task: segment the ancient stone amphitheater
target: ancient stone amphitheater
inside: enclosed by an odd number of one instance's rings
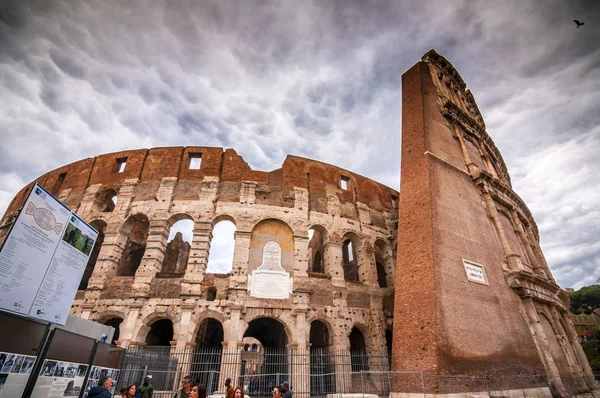
[[[115,343],[125,347],[166,346],[173,350],[201,350],[204,346],[240,352],[282,349],[311,352],[330,350],[315,364],[313,356],[304,361],[281,359],[285,375],[349,371],[353,374],[389,370],[388,357],[394,371],[495,376],[547,374],[552,391],[563,396],[596,388],[592,373],[567,314],[568,299],[553,278],[540,247],[536,224],[526,205],[512,189],[506,165],[489,135],[473,97],[453,65],[432,50],[403,76],[402,186],[399,192],[337,166],[289,155],[278,170],[253,171],[235,150],[209,147],[177,147],[144,149],[101,155],[61,167],[35,179],[101,232],[72,308],[72,314],[114,326],[119,331]],[[233,255],[226,274],[207,273],[213,228],[223,221],[235,225]],[[320,382],[330,385],[325,392],[349,392],[359,383],[377,385],[382,380],[336,374]],[[258,369],[251,356],[209,369],[235,376]],[[441,394],[484,390],[484,386],[438,382],[430,393]],[[16,196],[3,218],[3,224],[13,219],[31,189],[31,183]],[[194,222],[191,243],[170,231],[181,219]],[[548,392],[538,385],[509,385],[498,381],[505,391],[530,391],[533,396]],[[388,379],[388,391],[415,392],[406,383]],[[299,392],[316,391],[323,386],[312,380],[296,383]]]

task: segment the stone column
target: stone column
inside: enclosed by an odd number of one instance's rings
[[[511,216],[513,223],[516,227],[517,232],[525,249],[525,254],[526,254],[535,273],[540,276],[546,279],[547,278],[546,274],[542,268],[540,267],[534,252],[533,251],[526,232],[515,210],[511,208]]]
[[[104,233],[104,240],[101,248],[93,271],[88,284],[88,290],[102,290],[107,279],[116,275],[118,267],[122,257],[123,249],[126,239],[118,230],[119,227],[113,225],[109,225]]]
[[[551,354],[549,344],[545,333],[543,327],[540,322],[535,304],[531,298],[526,298],[521,301],[524,315],[531,330],[533,338],[548,376],[550,384],[560,396],[568,396],[567,392],[563,384],[557,367]]]
[[[337,243],[329,242],[324,245],[323,250],[323,261],[325,268],[325,273],[331,276],[332,286],[345,286],[344,272],[342,264],[343,258],[342,245]]]
[[[458,140],[463,158],[468,171],[471,176],[476,176],[479,171],[478,167],[473,163],[471,159],[463,137],[461,132],[455,124],[453,127],[454,128],[455,138]]]
[[[146,243],[146,248],[139,267],[136,272],[132,290],[132,297],[147,297],[150,289],[150,284],[152,280],[161,269],[165,251],[169,234],[169,225],[168,221],[164,219],[158,220],[150,220],[148,236]]]
[[[568,338],[566,334],[556,308],[552,308],[552,318],[556,332],[557,339],[564,353],[576,387],[578,392],[588,392],[589,390],[583,378],[582,370],[572,349]]]
[[[296,319],[294,335],[295,339],[293,343],[295,352],[293,350],[291,354],[296,354],[293,359],[290,375],[290,383],[292,383],[292,387],[298,391],[307,392],[306,397],[310,397],[310,353],[309,344],[307,340],[310,330],[310,325],[307,321],[306,315],[309,308],[309,302],[310,290],[295,290],[293,294],[293,300],[296,306],[294,313]]]
[[[294,236],[294,254],[293,273],[293,277],[307,277],[308,265],[308,245],[309,241],[307,236]]]
[[[532,244],[532,249],[537,259],[539,264],[543,269],[548,279],[552,282],[556,284],[556,282],[551,272],[540,247],[538,241],[534,238],[529,239]],[[527,226],[527,233],[530,238],[535,236],[531,227],[532,226]]]
[[[582,369],[584,379],[588,386],[593,390],[597,389],[598,386],[588,360],[582,348],[573,325],[566,312],[560,312],[558,315],[563,322],[566,328],[565,332],[571,346],[574,350],[575,354]]]
[[[183,350],[187,347],[191,346],[195,346],[195,336],[192,336],[193,331],[191,322],[192,314],[196,306],[195,300],[191,299],[187,299],[181,306],[181,316],[178,327],[178,332],[176,338],[177,345],[176,346],[178,350]]]
[[[230,283],[241,286],[246,286],[247,281],[250,243],[252,232],[250,231],[240,231],[235,232],[234,236],[235,238],[235,243]]]
[[[182,295],[188,295],[201,296],[201,286],[208,263],[213,226],[210,222],[202,221],[196,221],[194,224],[192,244],[191,244],[187,267],[185,273],[182,283]]]
[[[230,318],[223,323],[225,333],[223,345],[223,349],[221,369],[219,376],[218,386],[219,392],[225,392],[224,388],[225,380],[230,377],[234,386],[238,384],[242,363],[241,351],[242,343],[239,337],[243,333],[242,329],[243,327],[241,317],[242,306],[233,304],[229,306],[230,311]],[[233,294],[237,297],[240,292]]]
[[[376,264],[374,252],[372,246],[367,244],[363,243],[359,253],[357,254],[358,258],[358,263],[359,281],[368,286],[373,287],[379,287],[377,274],[376,269]]]
[[[139,342],[135,341],[136,336],[134,335],[139,315],[141,310],[141,306],[130,306],[129,311],[126,315],[126,319],[121,323],[120,328],[120,339],[116,343],[120,346],[126,348],[131,344],[136,345],[144,342]]]
[[[513,271],[522,270],[523,266],[520,260],[520,256],[512,251],[501,222],[495,202],[484,183],[483,182],[481,187],[482,191],[481,193],[484,199],[489,217],[491,218],[501,243],[508,265],[509,269]]]

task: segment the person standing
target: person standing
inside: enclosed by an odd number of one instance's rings
[[[112,378],[108,377],[101,377],[98,382],[97,386],[90,389],[88,393],[88,398],[112,398],[112,395],[110,391],[112,387]]]
[[[275,398],[282,398],[282,392],[280,387],[274,387],[272,393],[272,397]]]
[[[144,382],[139,388],[141,398],[152,398],[153,394],[153,387],[150,383],[150,377],[144,377]]]
[[[244,398],[244,394],[243,389],[241,386],[239,386],[235,388],[234,393],[234,398]]]
[[[226,397],[224,398],[234,398],[234,389],[231,385],[231,378],[227,378],[225,382],[226,390]]]
[[[182,387],[174,394],[173,398],[189,398],[190,396],[191,391],[192,387],[192,380],[190,375],[186,376],[185,376],[182,382]]]
[[[136,386],[135,384],[131,384],[126,387],[125,395],[124,396],[128,398],[135,398],[136,394]]]
[[[289,388],[289,384],[288,381],[284,381],[282,384],[282,388],[283,398],[292,398],[292,394],[293,395]]]

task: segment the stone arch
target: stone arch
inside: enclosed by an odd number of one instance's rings
[[[221,214],[213,219],[211,223],[211,234],[210,247],[206,271],[208,273],[228,273],[232,271],[233,265],[233,260],[235,245],[235,233],[237,229],[236,220],[228,214]]]
[[[211,310],[207,310],[199,313],[193,321],[194,327],[189,329],[190,331],[190,335],[188,335],[186,341],[192,343],[190,342],[195,342],[195,339],[199,332],[202,322],[210,318],[214,319],[220,322],[224,327],[224,329],[230,329],[225,327],[226,321],[224,317],[221,313]],[[227,330],[225,330],[225,335],[224,339],[227,341]]]
[[[571,377],[571,373],[569,365],[564,351],[557,337],[557,332],[551,316],[544,310],[538,309],[538,316],[546,337],[550,349],[550,353],[561,376]]]
[[[380,287],[394,287],[394,282],[395,260],[392,248],[388,241],[382,238],[377,238],[373,246],[374,250],[375,262],[376,263],[378,280]],[[385,286],[382,286],[382,282],[385,282]],[[379,270],[381,266],[382,271]]]
[[[292,228],[282,220],[273,218],[268,218],[262,220],[255,224],[251,232],[248,271],[249,273],[261,266],[263,259],[263,251],[266,244],[270,242],[274,242],[278,244],[281,250],[281,265],[285,271],[293,275],[294,253],[294,236]]]
[[[211,223],[213,227],[217,224],[222,221],[229,221],[234,224],[237,229],[237,221],[232,215],[224,213],[220,214],[213,218],[212,222]]]
[[[97,219],[89,223],[91,226],[98,231],[98,235],[96,241],[89,258],[87,263],[79,285],[78,290],[83,290],[87,289],[89,281],[93,273],[101,248],[103,244],[107,227],[107,223],[101,219]]]
[[[346,232],[342,238],[342,265],[344,272],[344,280],[351,282],[364,282],[359,280],[359,270],[361,263],[359,259],[359,255],[362,245],[359,236],[353,232]]]
[[[329,241],[329,236],[327,231],[323,226],[316,224],[309,228],[308,259],[308,271],[310,272],[324,274],[328,272],[328,268],[325,263],[325,248]]]
[[[160,276],[168,277],[173,274],[180,275],[184,273],[187,267],[193,237],[194,221],[193,217],[185,213],[178,213],[171,216],[167,221],[169,228],[167,242],[161,268]]]
[[[107,310],[100,312],[94,313],[90,316],[90,320],[92,320],[99,323],[103,323],[112,318],[119,318],[126,319],[126,314],[123,312],[115,310]]]
[[[224,341],[224,328],[222,322],[215,318],[207,316],[200,323],[196,329],[197,331],[195,339],[196,347],[217,347],[221,348]]]
[[[124,223],[120,232],[125,241],[123,252],[118,266],[117,273],[118,276],[134,276],[141,263],[145,250],[148,237],[150,224],[147,216],[143,214],[138,213],[129,217]]]
[[[186,213],[177,213],[170,215],[167,221],[169,226],[170,227],[174,225],[176,223],[184,220],[195,221],[193,217],[190,214]]]
[[[158,320],[149,325],[149,329],[145,337],[145,344],[151,346],[171,346],[171,342],[175,340],[175,330],[174,323],[170,319],[167,318]]]
[[[295,341],[293,332],[289,325],[281,318],[276,316],[270,315],[260,314],[256,314],[248,318],[244,319],[245,323],[242,338],[247,337],[254,337],[252,336],[246,336],[246,333],[252,322],[261,319],[271,319],[278,322],[282,326],[286,336],[287,344],[291,344]],[[262,342],[260,343],[266,347]]]
[[[349,346],[352,372],[358,372],[368,370],[368,361],[367,348],[369,345],[367,338],[368,334],[368,328],[361,324],[355,323],[348,334]]]
[[[172,322],[173,328],[173,339],[177,336],[177,332],[176,327],[178,324],[174,315],[166,311],[156,311],[147,315],[142,319],[141,324],[136,334],[136,342],[143,344],[145,343],[147,336],[151,329],[151,326],[158,321],[163,320],[168,320]]]
[[[94,208],[95,212],[104,213],[108,213],[113,212],[118,202],[118,194],[116,190],[112,188],[102,188],[96,195],[94,201]]]
[[[310,323],[307,342],[308,340],[311,344],[311,348],[325,348],[329,347],[333,345],[333,330],[328,322],[319,318],[320,319],[313,319]]]

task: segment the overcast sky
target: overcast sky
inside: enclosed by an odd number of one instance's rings
[[[0,2],[0,210],[2,214],[15,193],[38,175],[67,163],[108,152],[145,147],[190,145],[234,147],[255,169],[271,170],[279,167],[288,153],[333,163],[396,188],[399,182],[401,114],[401,75],[433,47],[456,66],[475,96],[491,135],[506,161],[516,191],[529,206],[540,228],[543,252],[562,287],[577,287],[594,282],[600,275],[600,1],[357,1],[102,1],[5,1]],[[576,29],[574,18],[586,23]]]

